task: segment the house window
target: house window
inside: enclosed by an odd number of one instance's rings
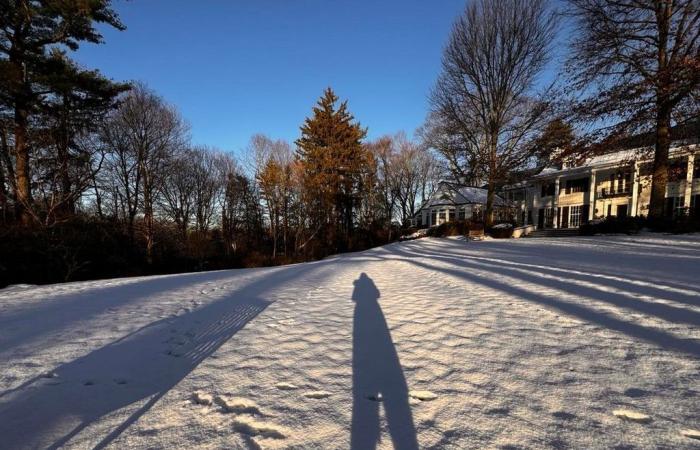
[[[590,184],[589,178],[580,178],[582,179],[566,180],[566,194],[574,193],[587,192]]]
[[[552,208],[545,208],[544,211],[544,227],[547,228],[552,228],[554,223],[554,209]]]
[[[422,213],[418,213],[416,217],[416,227],[421,227],[422,225]]]
[[[677,217],[681,216],[685,214],[685,200],[684,196],[679,196],[675,197],[670,197],[666,198],[666,215],[670,217]]]
[[[676,158],[669,161],[668,176],[668,182],[676,182],[681,181],[686,179],[688,161],[684,158]]]
[[[581,223],[582,211],[582,206],[574,206],[570,207],[569,227],[575,228],[579,227]]]
[[[446,219],[446,214],[445,210],[440,210],[439,215],[439,219],[440,223],[444,223]]]
[[[555,192],[555,184],[553,183],[546,183],[541,185],[541,197],[553,196]]]
[[[620,172],[617,176],[617,182],[616,193],[628,193],[630,189],[630,185],[631,173],[629,172]]]
[[[465,220],[466,218],[466,210],[464,207],[460,207],[458,211],[458,219],[461,220]]]
[[[693,178],[700,178],[700,155],[699,155],[695,157],[694,163]]]
[[[523,189],[513,190],[507,192],[506,197],[509,201],[516,202],[520,202],[524,200],[525,200],[525,192]]]
[[[455,221],[455,212],[457,212],[453,209],[449,209],[451,210],[448,210],[448,214],[449,220],[447,220],[451,222]]]
[[[431,220],[430,225],[432,226],[437,224],[437,214],[436,210],[431,210]]]
[[[700,217],[700,194],[696,194],[691,197],[691,213],[692,213],[694,217]]]

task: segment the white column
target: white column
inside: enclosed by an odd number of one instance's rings
[[[685,199],[684,200],[684,204],[685,208],[690,208],[692,190],[693,180],[694,164],[695,154],[689,154],[688,157],[687,172],[685,190],[684,195]]]
[[[560,177],[557,177],[555,181],[555,189],[553,201],[553,228],[559,228],[559,218],[558,203],[560,188]]]
[[[595,217],[596,192],[596,171],[592,169],[590,177],[589,196],[588,202],[589,200],[589,214],[588,221],[593,220]]]
[[[631,200],[632,204],[630,210],[630,216],[638,216],[638,201],[640,180],[639,179],[639,163],[635,161],[634,166],[634,170],[631,177],[632,187],[632,198]]]

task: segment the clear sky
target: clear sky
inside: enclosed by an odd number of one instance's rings
[[[85,67],[98,69],[114,80],[141,80],[177,107],[190,124],[194,143],[215,146],[225,150],[238,151],[246,146],[251,135],[259,133],[292,141],[298,137],[300,126],[325,87],[331,86],[342,99],[348,99],[350,110],[369,131],[370,138],[403,130],[410,135],[423,122],[427,109],[427,95],[439,71],[441,52],[456,16],[464,9],[465,0],[115,0],[115,6],[127,28],[124,32],[104,30],[105,45],[84,45],[75,57]]]

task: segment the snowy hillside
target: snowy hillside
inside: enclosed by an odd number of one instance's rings
[[[456,239],[422,239],[311,263],[283,267],[13,288],[0,292],[0,448],[286,448],[337,449],[402,448],[609,448],[617,446],[644,448],[699,448],[691,432],[700,428],[700,236],[647,235],[632,237],[542,239],[472,242]]]

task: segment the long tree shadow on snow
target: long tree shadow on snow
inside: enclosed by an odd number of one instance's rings
[[[352,299],[355,303],[353,330],[353,401],[351,439],[351,450],[370,450],[375,448],[380,440],[380,423],[379,408],[383,403],[387,423],[393,444],[396,449],[418,449],[416,434],[408,398],[408,388],[396,350],[392,341],[389,329],[378,301],[380,293],[373,281],[363,272],[354,283]]]
[[[552,286],[594,300],[628,309],[633,305],[635,310],[666,320],[695,324],[697,318],[691,314],[687,320],[681,320],[682,311],[661,305],[646,304],[629,299],[622,300],[609,293],[586,289],[582,294],[580,286],[570,285],[565,281],[544,280],[535,276],[500,267],[488,267],[484,264],[470,262],[453,258],[440,258],[454,264],[452,268],[438,266],[419,261],[417,256],[430,257],[396,249],[394,253],[404,256],[404,260],[416,266],[450,275],[478,285],[482,285],[529,302],[553,308],[584,321],[596,324],[615,331],[623,333],[631,337],[652,343],[666,349],[689,354],[700,358],[700,346],[696,342],[678,337],[662,329],[654,328],[622,319],[579,303],[564,301],[553,295],[548,295],[516,285],[498,275],[505,275],[511,278],[548,287]],[[494,276],[486,277],[470,272],[470,267],[476,270],[492,270]]]
[[[122,338],[73,361],[55,368],[50,377],[36,380],[22,389],[13,392],[0,402],[0,448],[44,448],[57,449],[67,444],[87,427],[96,426],[99,442],[92,442],[90,446],[97,449],[104,448],[144,414],[171,389],[269,305],[264,295],[289,280],[301,276],[316,266],[291,266],[276,273],[273,283],[265,277],[191,312],[176,317],[156,321]],[[118,413],[118,419],[108,416]]]

